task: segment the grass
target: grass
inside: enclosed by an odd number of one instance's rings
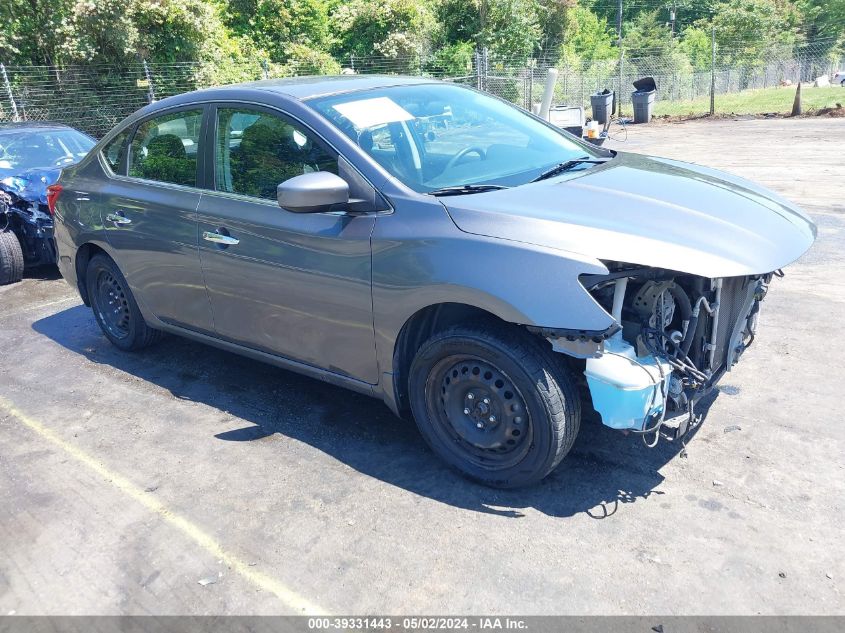
[[[748,90],[732,94],[716,95],[715,106],[717,114],[744,114],[791,113],[796,90],[796,86]],[[818,88],[802,85],[802,103],[804,112],[834,107],[837,103],[845,104],[845,88],[837,86]],[[710,99],[706,97],[685,101],[657,101],[654,105],[654,116],[668,115],[675,116],[709,113]],[[630,111],[632,106],[628,103],[626,107]]]

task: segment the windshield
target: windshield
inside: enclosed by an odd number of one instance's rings
[[[38,131],[28,130],[0,132],[0,174],[11,175],[33,168],[50,168],[63,167],[80,161],[96,143],[93,139],[75,130],[59,129],[61,130],[42,130]]]
[[[389,172],[415,191],[426,192],[470,185],[514,186],[529,182],[548,169],[567,160],[597,156],[560,132],[545,125],[518,108],[485,94],[451,84],[424,84],[392,87],[318,98],[308,101],[312,106],[331,121]]]

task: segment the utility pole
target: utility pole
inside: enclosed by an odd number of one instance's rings
[[[677,9],[676,2],[673,0],[672,6],[670,9],[670,13],[671,35],[673,39],[675,37],[676,21],[676,17]]]
[[[711,18],[711,76],[710,99],[710,114],[712,117],[715,113],[715,78],[716,56],[715,24],[712,20],[712,15]]]
[[[4,64],[0,63],[0,75],[2,78],[12,110],[12,121],[16,122],[20,120],[10,81],[9,80]]]
[[[144,75],[147,83],[148,93],[148,102],[151,103],[155,102],[155,95],[154,90],[153,79],[147,63],[145,59],[142,59]]]
[[[623,85],[623,72],[624,56],[622,42],[622,27],[623,5],[623,0],[618,0],[617,15],[617,42],[619,54],[618,70],[619,74],[619,94],[617,100],[618,107],[617,114],[620,119],[622,118],[622,107],[623,101],[622,97]]]

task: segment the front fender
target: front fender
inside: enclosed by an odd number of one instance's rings
[[[614,320],[577,281],[580,274],[605,274],[608,270],[597,260],[540,246],[462,233],[449,222],[403,222],[400,214],[378,218],[373,235],[372,253],[374,323],[379,364],[383,375],[390,372],[395,347],[403,326],[418,310],[441,303],[458,303],[480,308],[508,322],[548,329],[602,331],[614,326]]]

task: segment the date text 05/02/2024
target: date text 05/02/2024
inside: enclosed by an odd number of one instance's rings
[[[445,631],[456,630],[527,630],[527,624],[524,619],[504,617],[405,617],[400,619],[387,617],[371,617],[316,617],[308,619],[308,630],[363,630],[367,631],[392,630],[404,630],[408,631],[427,630],[441,630]]]

